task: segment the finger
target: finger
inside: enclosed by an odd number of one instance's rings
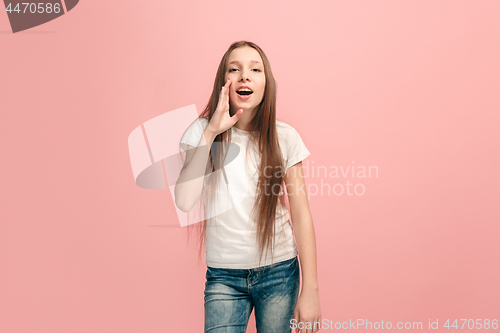
[[[230,87],[229,89],[230,83],[226,88],[225,97],[224,95],[225,99],[225,102],[224,100],[225,105],[228,109],[229,111],[229,93]]]
[[[223,101],[225,94],[225,90],[224,92],[225,86],[222,86],[220,93],[219,92],[218,104],[222,102],[223,102]]]
[[[295,319],[297,319],[297,333],[301,333],[302,331],[301,327],[303,326],[301,325],[300,324],[300,313],[296,307],[294,315]]]
[[[320,330],[321,326],[321,322],[319,317],[315,319],[315,327],[313,324],[313,331],[311,332],[316,333]]]
[[[240,119],[243,113],[243,109],[239,109],[232,117],[231,115],[231,119],[234,119],[234,121],[233,125]],[[239,111],[241,110],[242,112]]]
[[[300,323],[300,316],[298,313],[294,315],[294,316],[297,321],[297,328],[294,330],[298,333],[302,333],[300,332],[303,330],[299,329],[303,326]]]
[[[227,98],[229,91],[229,89],[231,82],[229,78],[226,82],[224,88],[225,86],[224,97]]]
[[[227,81],[226,79],[224,86],[223,85],[224,91],[224,93],[226,96],[230,82],[229,78]]]
[[[227,94],[229,97],[230,86],[231,88],[232,83],[231,79],[228,79]]]
[[[313,324],[313,331],[311,332],[316,333],[320,330],[321,322],[322,321],[318,318],[314,321],[319,323],[318,325],[317,323],[315,327]]]
[[[225,94],[226,99],[225,104],[226,102],[229,107],[229,93],[231,84],[231,80],[229,78],[228,81],[227,86]]]
[[[315,322],[308,322],[308,325],[305,326],[308,327],[306,331],[306,333],[313,333],[314,323]]]
[[[227,89],[227,85],[228,81],[227,79],[222,87],[219,101],[217,107],[220,108],[224,109],[226,95]]]

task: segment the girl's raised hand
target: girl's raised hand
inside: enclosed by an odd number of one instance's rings
[[[207,130],[213,133],[215,136],[225,131],[233,126],[241,117],[243,113],[243,109],[239,109],[233,116],[230,116],[229,109],[229,88],[232,80],[228,79],[225,84],[222,88],[220,93],[217,107],[210,121],[207,126]]]

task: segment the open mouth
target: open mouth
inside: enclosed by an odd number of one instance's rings
[[[241,89],[235,92],[238,94],[242,96],[247,96],[252,94],[253,92],[253,91],[247,88],[242,88],[244,89]]]

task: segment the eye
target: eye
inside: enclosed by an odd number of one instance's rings
[[[230,73],[237,70],[238,69],[232,68],[227,71],[230,72]],[[252,69],[256,71],[258,72],[261,72],[261,70],[257,68]]]

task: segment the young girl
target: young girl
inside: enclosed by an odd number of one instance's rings
[[[301,161],[310,154],[294,127],[276,119],[276,85],[268,59],[260,47],[251,42],[241,41],[232,44],[224,55],[219,65],[212,94],[205,110],[187,129],[180,142],[180,147],[186,151],[185,163],[175,188],[175,201],[178,208],[188,213],[202,196],[206,219],[201,223],[200,244],[206,244],[205,332],[245,332],[251,312],[254,306],[257,331],[261,333],[275,332],[279,333],[290,332],[292,328],[297,328],[296,332],[311,333],[318,331],[321,318],[317,278],[315,234],[304,182]],[[300,278],[298,256],[302,273],[302,288],[299,296]],[[290,209],[286,207],[284,188],[287,192]]]

